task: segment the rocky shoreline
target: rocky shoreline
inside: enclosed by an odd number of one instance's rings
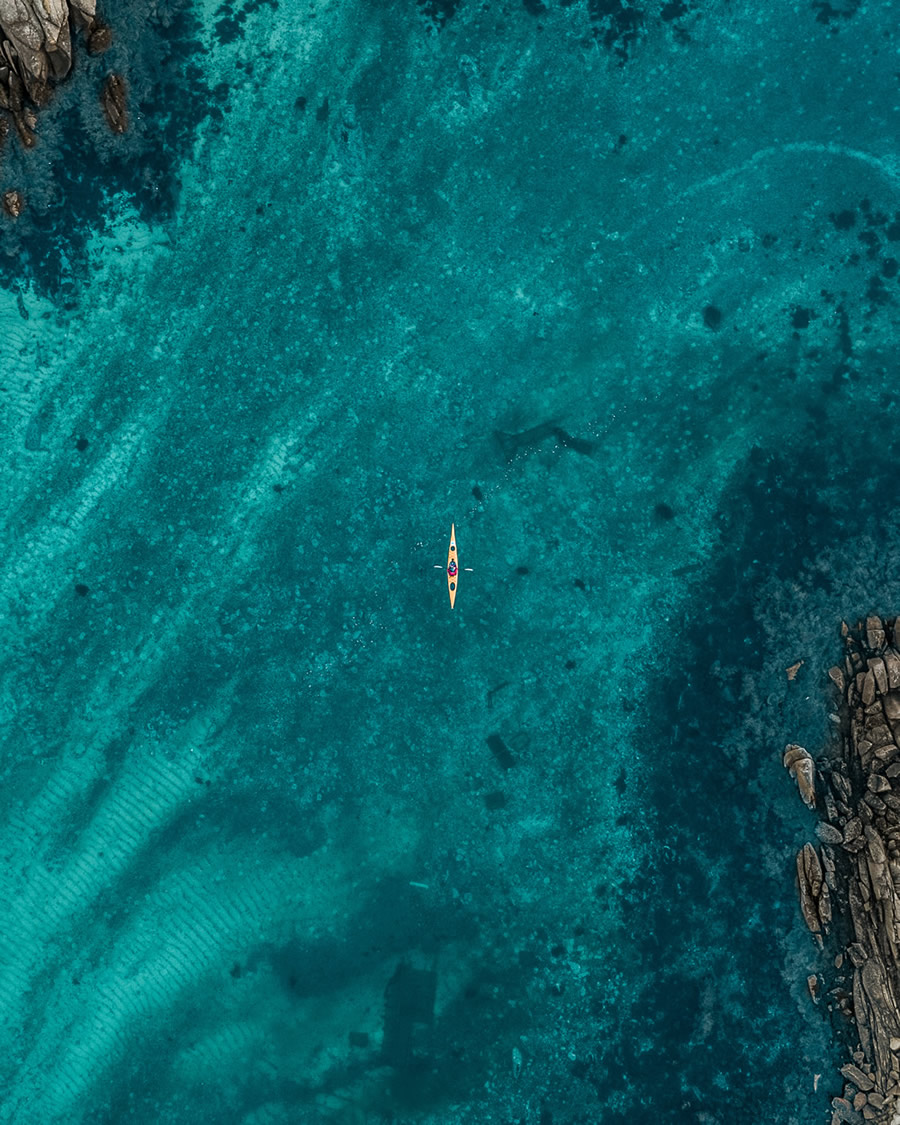
[[[816,764],[805,749],[793,743],[785,749],[784,764],[795,778],[803,801],[821,815],[816,830],[820,845],[806,844],[797,855],[796,868],[801,910],[807,925],[828,958],[828,969],[807,979],[813,1002],[826,1004],[832,1024],[852,1058],[841,1068],[844,1083],[841,1095],[832,1098],[832,1125],[900,1124],[900,855],[900,618],[883,621],[872,615],[852,629],[842,624],[846,658],[828,673],[839,695],[839,736]]]
[[[11,122],[24,148],[32,148],[36,142],[37,110],[46,105],[52,97],[53,85],[66,78],[72,70],[74,50],[73,30],[82,30],[88,51],[93,54],[103,53],[112,43],[111,29],[96,16],[96,0],[0,0],[0,145],[9,132]],[[108,74],[100,94],[100,103],[112,132],[123,133],[127,127],[126,88],[122,75]],[[19,190],[7,191],[3,199],[3,210],[14,220],[24,207],[24,197]]]

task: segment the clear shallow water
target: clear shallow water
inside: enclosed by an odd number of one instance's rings
[[[3,175],[39,184],[28,221],[2,228],[7,263],[28,248],[28,268],[0,301],[3,433],[2,873],[0,1119],[16,1122],[797,1122],[822,1121],[838,1052],[804,985],[817,960],[793,897],[792,855],[812,827],[779,763],[786,740],[821,741],[840,616],[898,612],[895,344],[897,303],[896,36],[881,10],[760,12],[755,7],[645,8],[641,24],[577,4],[541,12],[460,4],[435,35],[415,6],[281,6],[123,12],[120,44],[144,110],[121,151],[100,130],[87,68],[50,111],[35,155],[6,154]],[[452,615],[439,571],[454,519],[465,573]],[[61,158],[86,161],[80,188],[59,188]]]

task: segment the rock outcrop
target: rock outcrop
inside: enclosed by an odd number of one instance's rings
[[[69,74],[72,64],[71,26],[90,30],[96,18],[95,0],[39,0],[0,0],[0,29],[3,35],[2,50],[9,68],[22,80],[30,98],[38,104],[44,103],[51,79],[59,80]]]
[[[4,193],[2,197],[2,207],[11,218],[18,218],[24,207],[24,198],[21,192],[15,190],[11,190]]]
[[[833,968],[822,974],[826,985],[812,994],[818,1003],[825,999],[834,1024],[845,1039],[853,1059],[841,1069],[845,1084],[841,1094],[832,1099],[832,1125],[847,1121],[890,1125],[900,1114],[900,810],[900,619],[884,621],[873,615],[853,629],[842,625],[846,659],[827,673],[840,696],[840,739],[816,764],[802,747],[789,744],[783,762],[795,777],[803,800],[822,816],[816,830],[821,845],[806,844],[797,855],[796,868],[802,916],[821,947],[833,955]]]
[[[111,30],[96,18],[96,0],[0,0],[0,143],[6,134],[10,117],[23,146],[30,149],[36,142],[36,116],[34,110],[47,104],[51,97],[53,84],[65,78],[71,70],[73,62],[73,29],[83,30],[90,53],[103,52],[111,44]],[[123,132],[127,126],[124,79],[117,75],[110,75],[103,89],[101,100],[107,120],[114,131]],[[16,217],[7,206],[7,212]]]
[[[801,796],[808,807],[814,808],[816,803],[815,794],[815,766],[811,755],[802,747],[796,744],[789,744],[786,748],[783,760],[784,765],[796,779]]]

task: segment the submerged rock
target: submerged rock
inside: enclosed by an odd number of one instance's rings
[[[789,744],[786,748],[783,760],[784,765],[796,779],[801,796],[806,804],[811,808],[815,808],[815,768],[812,757],[803,747],[796,744]]]
[[[843,1098],[837,1098],[832,1099],[832,1105],[835,1112],[833,1119],[846,1125],[863,1125],[864,1117],[853,1108],[850,1102]]]
[[[15,190],[11,190],[4,193],[2,197],[2,204],[3,208],[8,215],[13,218],[18,218],[24,208],[24,195],[19,191]]]
[[[846,1046],[852,1059],[840,1069],[846,1082],[842,1093],[832,1099],[833,1121],[849,1123],[867,1121],[889,1125],[900,1112],[900,896],[900,771],[893,760],[900,752],[900,700],[896,690],[900,681],[900,621],[870,616],[853,629],[843,625],[846,676],[837,665],[828,674],[842,696],[838,741],[815,765],[807,751],[793,743],[785,749],[784,764],[796,778],[804,803],[815,808],[815,783],[817,767],[827,799],[818,805],[822,817],[815,832],[824,845],[835,845],[821,861],[811,842],[797,854],[796,868],[801,913],[820,946],[830,941],[822,991],[843,999],[835,1005],[847,1020]]]
[[[127,89],[124,78],[120,75],[110,74],[107,78],[101,94],[101,101],[106,119],[111,129],[118,133],[124,133],[128,127],[127,107],[126,103]]]
[[[111,29],[108,25],[97,22],[89,34],[87,41],[88,51],[92,54],[100,54],[106,51],[112,45],[112,33]]]

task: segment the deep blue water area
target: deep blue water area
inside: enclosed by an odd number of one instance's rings
[[[780,1120],[784,1112],[785,1080],[796,1062],[797,1039],[785,1034],[783,955],[775,936],[789,930],[796,911],[792,899],[774,896],[771,875],[762,861],[770,848],[784,848],[793,834],[760,793],[770,788],[779,764],[770,741],[776,731],[798,729],[797,706],[765,670],[767,639],[759,613],[760,591],[802,575],[810,559],[830,549],[840,552],[850,573],[815,573],[805,581],[838,605],[841,585],[851,582],[858,544],[900,500],[890,467],[896,454],[890,444],[874,458],[847,440],[865,420],[857,418],[828,428],[850,457],[823,446],[809,423],[795,438],[805,451],[802,468],[781,450],[755,447],[728,491],[719,517],[721,536],[714,569],[703,581],[704,616],[685,625],[678,672],[659,694],[655,713],[663,734],[643,796],[664,846],[659,863],[631,888],[626,916],[645,931],[644,956],[654,967],[653,984],[637,1002],[636,1023],[654,1028],[620,1074],[623,1086],[651,1091],[653,1109],[666,1106],[672,1121],[700,1110],[747,1119]],[[702,993],[712,980],[727,982],[708,1007],[710,1031],[701,1046],[691,1040]],[[839,482],[830,504],[822,499],[822,482]],[[781,629],[793,628],[794,615],[778,616]],[[767,696],[749,715],[754,694]],[[726,1078],[709,1088],[710,1071]],[[835,1039],[842,1043],[847,1029],[835,1026]],[[834,1060],[825,1048],[820,1063]],[[621,1120],[635,1119],[630,1107]]]
[[[815,827],[780,761],[787,741],[819,754],[835,731],[826,669],[840,657],[840,621],[900,610],[900,392],[896,383],[900,240],[896,31],[886,11],[857,5],[443,0],[215,3],[132,5],[105,12],[117,38],[108,56],[84,58],[38,121],[39,146],[0,153],[0,186],[25,191],[26,213],[0,221],[0,621],[0,1123],[297,1125],[820,1125],[851,1043],[805,984],[827,964],[799,917],[793,858]],[[110,69],[128,76],[134,127],[120,139],[105,129],[97,89]],[[445,568],[452,522],[462,568],[452,611]]]

